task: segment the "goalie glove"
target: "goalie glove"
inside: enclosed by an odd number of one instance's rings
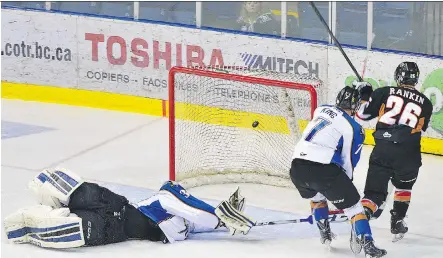
[[[241,212],[237,210],[227,201],[224,201],[219,204],[215,210],[215,214],[220,220],[229,230],[231,235],[238,233],[242,233],[245,235],[248,233],[252,226],[254,226],[256,222],[252,221],[251,219]]]
[[[239,186],[236,191],[231,195],[229,199],[229,203],[237,210],[241,212],[245,211],[244,210],[245,201],[245,197],[243,197],[240,193],[240,191]]]

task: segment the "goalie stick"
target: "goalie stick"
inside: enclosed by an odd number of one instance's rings
[[[313,216],[311,215],[306,218],[293,219],[289,220],[282,220],[272,221],[262,222],[258,222],[253,226],[264,226],[273,225],[290,224],[308,222],[309,224],[313,224]],[[329,214],[329,221],[333,223],[343,222],[348,220],[347,216],[340,210],[336,210],[338,211],[330,211]]]

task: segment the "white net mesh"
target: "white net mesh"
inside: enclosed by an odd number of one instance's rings
[[[171,82],[174,86],[169,89],[174,91],[174,105],[175,115],[170,117],[174,122],[175,133],[171,140],[175,150],[171,155],[171,166],[173,177],[187,188],[207,184],[230,183],[239,182],[265,184],[288,187],[293,186],[288,175],[294,147],[303,127],[311,117],[311,112],[314,104],[310,92],[302,88],[318,88],[323,84],[318,79],[291,74],[286,74],[260,70],[228,69],[218,70],[206,68],[203,72],[199,69],[184,69],[172,70]],[[223,78],[214,78],[214,74],[207,73],[208,70]],[[277,81],[268,86],[270,80]],[[237,77],[231,75],[242,75]]]

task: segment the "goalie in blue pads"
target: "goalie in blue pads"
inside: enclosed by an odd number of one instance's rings
[[[167,181],[156,194],[136,204],[132,204],[123,196],[114,193],[108,189],[93,183],[85,182],[77,175],[65,169],[51,169],[42,171],[30,182],[29,187],[36,196],[40,205],[33,206],[18,210],[4,219],[4,225],[8,240],[14,243],[30,243],[41,247],[52,248],[66,248],[102,245],[124,241],[130,239],[143,239],[168,243],[185,240],[189,233],[196,232],[212,231],[219,228],[227,228],[232,235],[238,233],[247,234],[255,222],[243,214],[244,198],[240,195],[238,190],[230,197],[229,201],[223,201],[216,208],[192,196],[180,185],[171,181]]]

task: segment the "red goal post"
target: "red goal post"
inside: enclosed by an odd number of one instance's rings
[[[240,181],[250,182],[242,179],[249,173],[268,175],[290,179],[281,172],[272,171],[272,160],[269,165],[257,164],[250,168],[249,163],[256,163],[266,155],[258,154],[256,159],[244,158],[244,164],[236,161],[230,152],[248,153],[252,150],[242,147],[242,142],[269,142],[269,146],[278,146],[278,141],[284,142],[287,147],[293,145],[294,141],[283,139],[279,134],[295,134],[300,135],[300,129],[286,131],[285,126],[277,126],[281,121],[282,114],[290,113],[282,123],[289,127],[291,118],[310,120],[318,102],[317,90],[323,85],[321,81],[313,77],[279,73],[271,71],[259,70],[252,70],[242,67],[226,67],[196,67],[192,68],[180,67],[173,67],[169,72],[168,84],[169,114],[169,179],[181,181],[183,178],[188,179],[194,176],[199,177],[191,186],[222,182],[227,183],[222,179],[215,182],[209,182],[208,175],[226,175],[240,177]],[[257,126],[245,127],[252,117],[256,117]],[[235,143],[235,149],[226,142],[222,142],[224,135],[227,140]],[[263,152],[269,152],[265,144],[258,144]],[[230,158],[239,168],[229,168]],[[287,152],[292,156],[292,148],[287,148],[281,152]],[[195,164],[191,164],[187,159],[195,159]],[[183,88],[193,89],[193,92],[186,92]],[[178,167],[177,162],[189,164]],[[298,113],[297,105],[303,106]],[[262,126],[261,120],[268,122]],[[179,174],[183,173],[184,177],[180,178]],[[187,140],[188,136],[195,140]],[[238,179],[230,179],[230,183]],[[280,183],[270,183],[274,185],[280,185]],[[261,180],[253,179],[255,183]],[[268,184],[265,180],[261,183]],[[290,166],[290,162],[285,165]]]

